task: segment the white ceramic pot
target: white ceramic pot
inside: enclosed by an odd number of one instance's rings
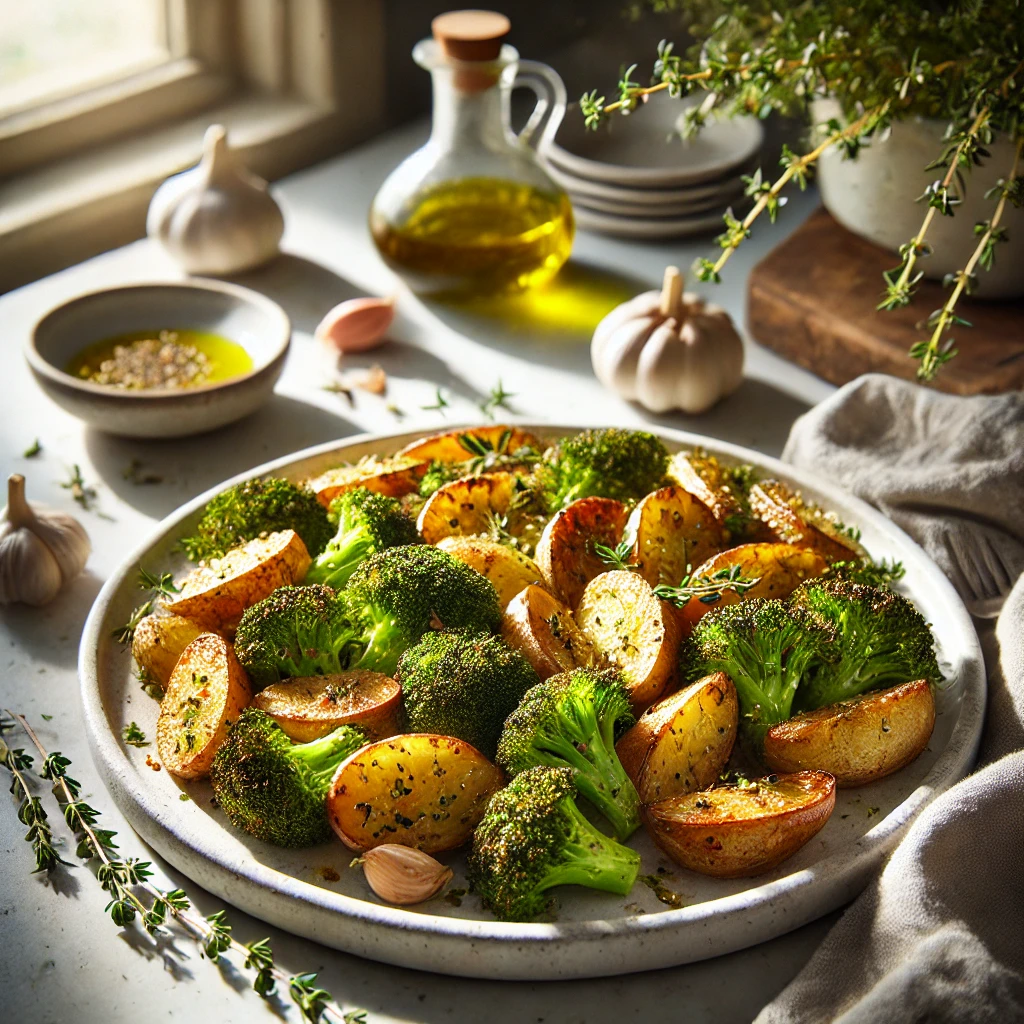
[[[942,152],[945,121],[917,118],[895,122],[888,138],[863,148],[855,160],[846,160],[835,150],[827,151],[819,161],[818,184],[824,205],[836,220],[853,232],[895,252],[918,232],[927,209],[925,202],[916,202],[928,184],[941,176],[943,171],[923,169]],[[929,277],[938,280],[964,266],[977,242],[973,225],[991,217],[996,203],[983,197],[999,178],[1007,178],[1013,161],[1014,147],[1006,137],[998,137],[988,148],[992,156],[965,176],[967,192],[953,217],[936,215],[925,238],[935,251],[916,265]],[[1007,204],[1001,223],[1008,229],[1008,241],[997,246],[993,270],[978,270],[978,288],[973,294],[985,298],[1006,298],[1024,296],[1024,211]],[[842,117],[838,103],[828,98],[811,104],[814,124]]]

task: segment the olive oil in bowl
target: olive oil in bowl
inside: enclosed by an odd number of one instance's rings
[[[564,193],[547,192],[530,185],[493,178],[479,177],[447,181],[422,192],[410,201],[411,213],[400,223],[391,223],[371,209],[370,229],[384,260],[418,292],[483,294],[524,290],[547,282],[557,273],[570,254],[575,229],[570,202]]]

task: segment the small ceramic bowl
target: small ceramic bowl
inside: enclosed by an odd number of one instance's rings
[[[138,438],[168,438],[198,434],[231,423],[255,411],[269,398],[282,371],[290,344],[291,324],[285,311],[276,303],[255,291],[233,284],[201,279],[187,281],[128,285],[85,294],[68,301],[45,315],[34,327],[26,348],[26,358],[36,379],[47,395],[65,410],[102,432]],[[92,343],[129,332],[161,328],[198,330],[219,334],[246,348],[254,363],[251,372],[220,382],[186,389],[163,391],[129,391],[82,380],[63,370],[75,356]]]

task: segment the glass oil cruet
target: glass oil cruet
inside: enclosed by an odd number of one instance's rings
[[[516,50],[502,41],[511,28],[508,18],[491,11],[454,11],[433,19],[433,38],[420,41],[412,52],[417,64],[431,72],[433,83],[433,117],[431,138],[388,176],[370,206],[370,231],[383,258],[416,292],[482,295],[526,289],[549,281],[568,258],[575,231],[569,198],[551,179],[537,161],[536,150],[552,137],[567,107],[565,88],[556,71],[538,62],[520,61]],[[518,136],[509,127],[511,89],[521,86],[531,89],[539,102]]]

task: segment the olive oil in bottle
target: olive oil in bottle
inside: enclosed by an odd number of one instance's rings
[[[424,292],[469,292],[482,294],[526,289],[549,281],[569,257],[575,230],[570,202],[564,193],[547,192],[530,184],[493,178],[472,177],[444,182],[421,192],[410,201],[411,212],[405,220],[395,224],[371,212],[370,225],[376,245],[388,264],[407,279],[413,290]]]

